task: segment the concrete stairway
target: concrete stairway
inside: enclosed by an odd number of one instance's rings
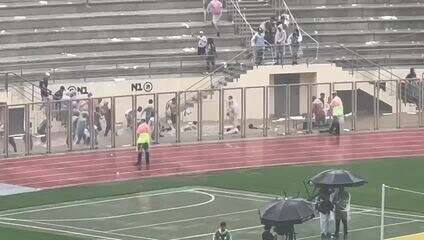
[[[424,2],[417,0],[395,0],[391,1],[381,0],[353,0],[349,1],[335,0],[286,0],[288,5],[301,28],[303,29],[320,42],[320,62],[345,56],[346,52],[340,50],[339,43],[351,49],[360,51],[361,55],[371,58],[381,64],[418,65],[424,63]],[[274,9],[268,1],[244,0],[238,3],[253,27],[258,27],[260,23],[268,19],[281,9]],[[304,49],[304,54],[314,54],[315,49]],[[313,42],[308,38],[304,37],[304,42],[309,43]]]
[[[26,0],[20,1],[0,0],[0,56],[0,71],[22,71],[24,77],[30,80],[38,80],[46,71],[53,72],[54,79],[70,79],[82,77],[86,78],[119,75],[144,75],[178,73],[201,73],[205,71],[204,57],[197,56],[197,41],[194,34],[202,30],[210,37],[214,37],[218,53],[218,61],[225,61],[243,50],[240,37],[234,34],[234,26],[225,15],[220,25],[221,37],[217,39],[210,22],[204,22],[203,4],[196,0],[91,0],[86,5],[86,0],[68,1],[63,0],[43,1]]]

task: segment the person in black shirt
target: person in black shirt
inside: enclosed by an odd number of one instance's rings
[[[271,226],[269,225],[265,225],[264,228],[264,232],[262,234],[262,240],[276,240],[277,238],[277,236],[272,233],[271,232]]]

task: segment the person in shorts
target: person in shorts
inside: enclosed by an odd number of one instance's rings
[[[138,166],[139,170],[143,169],[142,168],[142,162],[143,150],[145,156],[146,166],[149,167],[149,157],[150,133],[150,128],[148,124],[146,123],[145,119],[141,119],[141,124],[138,126],[137,131],[137,148],[138,154],[136,166]]]
[[[207,7],[207,12],[211,14],[212,14],[212,26],[215,28],[217,36],[218,38],[220,35],[220,31],[218,27],[218,23],[221,17],[222,17],[223,7],[223,6],[220,0],[211,0]]]

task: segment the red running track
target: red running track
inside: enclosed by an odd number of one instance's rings
[[[186,174],[192,174],[223,170],[250,168],[265,166],[317,163],[342,163],[347,161],[386,157],[417,156],[424,155],[424,130],[397,131],[373,133],[353,133],[340,136],[318,135],[230,142],[209,143],[186,145],[162,146],[154,146],[151,150],[151,165],[149,170],[145,169],[139,171],[134,165],[136,154],[135,150],[123,149],[91,152],[73,153],[6,159],[0,161],[0,182],[38,188],[48,188],[71,185],[140,178]]]

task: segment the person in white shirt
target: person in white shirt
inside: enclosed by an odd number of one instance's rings
[[[287,38],[287,34],[283,24],[279,24],[281,25],[278,25],[276,34],[275,35],[275,42],[277,57],[276,61],[276,65],[281,64],[283,64],[283,60],[285,53],[285,46]]]
[[[214,233],[212,240],[232,240],[231,234],[230,233],[226,228],[226,223],[221,221],[219,229]]]
[[[234,100],[232,96],[230,96],[228,97],[227,106],[227,112],[226,114],[229,119],[230,123],[232,124],[233,128],[237,128],[238,124],[238,106],[236,102]]]
[[[198,45],[198,49],[197,54],[199,55],[203,55],[201,56],[205,55],[205,49],[207,45],[207,38],[203,31],[200,31],[198,37],[197,35]]]

